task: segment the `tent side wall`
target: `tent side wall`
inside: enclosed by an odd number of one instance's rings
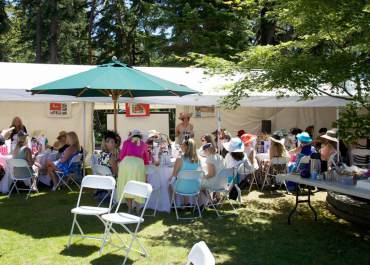
[[[84,103],[70,103],[71,109],[71,115],[67,118],[60,118],[48,117],[47,108],[48,110],[48,103],[42,102],[0,102],[0,130],[9,127],[13,118],[17,116],[21,118],[29,133],[31,135],[34,130],[42,130],[51,145],[55,142],[58,134],[60,130],[71,131],[75,131],[79,138],[81,146],[84,144],[84,130],[83,126],[84,118],[83,120]],[[86,134],[86,149],[90,154],[92,153],[93,127],[93,122],[92,120],[94,107],[93,103],[86,103],[86,126],[85,130]]]
[[[310,125],[314,125],[316,133],[320,127],[332,128],[332,124],[336,119],[336,108],[332,107],[310,108],[298,108],[294,107],[284,108],[256,108],[242,107],[231,111],[225,110],[221,110],[221,127],[229,130],[234,137],[239,129],[243,129],[250,133],[254,133],[255,134],[261,131],[261,120],[271,120],[272,132],[279,129],[284,128],[289,129],[293,127],[297,127],[303,129]],[[210,133],[216,129],[216,116],[212,117],[192,118],[191,122],[194,126],[195,137],[197,144],[200,144],[199,140],[202,134]],[[194,112],[194,108],[187,106],[177,106],[176,109],[177,117],[180,112]],[[178,119],[177,124],[180,122]]]

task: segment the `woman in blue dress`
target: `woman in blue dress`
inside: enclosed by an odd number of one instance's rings
[[[48,161],[46,166],[47,170],[47,175],[52,179],[53,185],[52,191],[55,191],[57,183],[58,183],[58,178],[55,173],[56,171],[60,171],[64,173],[64,174],[68,174],[69,169],[70,170],[69,166],[71,161],[73,157],[79,153],[81,149],[78,137],[76,133],[72,131],[67,133],[67,143],[69,147],[65,149],[61,156],[56,162]]]
[[[185,139],[181,145],[182,156],[176,160],[174,167],[173,172],[170,178],[171,187],[170,188],[170,194],[172,194],[172,189],[176,184],[178,175],[181,171],[186,170],[200,170],[200,163],[197,155],[195,143],[193,139]],[[185,191],[193,188],[191,182],[187,183],[184,179],[179,184],[177,188]],[[184,197],[184,203],[186,206],[189,202],[188,197]]]

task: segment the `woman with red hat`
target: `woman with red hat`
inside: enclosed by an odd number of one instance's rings
[[[255,148],[257,137],[256,135],[250,134],[244,134],[240,137],[244,145],[244,152],[253,166],[254,169],[256,170],[260,169],[259,168],[256,158],[256,153]]]

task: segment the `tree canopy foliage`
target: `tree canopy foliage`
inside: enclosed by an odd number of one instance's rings
[[[370,6],[367,0],[196,0],[190,1],[172,0],[0,0],[0,61],[79,64],[98,64],[110,61],[113,55],[130,65],[161,66],[186,66],[195,64],[208,67],[210,72],[228,74],[243,73],[244,78],[233,87],[229,96],[224,101],[225,107],[234,108],[238,106],[238,101],[252,91],[275,91],[280,96],[295,93],[305,100],[322,94],[347,100],[350,104],[338,122],[342,137],[350,142],[353,138],[370,134],[369,96],[370,56]],[[358,116],[352,119],[355,112]]]
[[[247,14],[234,9],[222,0],[198,0],[190,1],[168,0],[44,0],[16,0],[10,1],[0,0],[0,58],[4,61],[55,63],[95,64],[109,61],[113,55],[131,65],[188,65],[192,63],[187,57],[188,52],[204,53],[228,59],[237,53],[246,49],[250,45],[253,34]]]
[[[231,94],[224,102],[227,107],[236,107],[240,98],[247,96],[252,91],[274,91],[282,97],[292,93],[299,95],[303,99],[309,99],[315,96],[325,95],[346,100],[351,104],[343,111],[338,123],[341,137],[350,142],[359,137],[370,136],[369,96],[370,88],[370,17],[368,1],[362,0],[278,0],[274,1],[259,1],[260,9],[268,7],[263,16],[272,24],[275,37],[270,38],[270,43],[262,42],[236,55],[237,59],[232,61],[207,55],[192,55],[198,59],[198,64],[208,66],[212,72],[228,74],[243,73],[245,77],[232,88]],[[239,8],[245,9],[256,7],[256,1],[229,1],[238,3]],[[281,31],[286,32],[282,38]]]

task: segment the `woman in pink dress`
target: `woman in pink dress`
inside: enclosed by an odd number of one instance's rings
[[[117,200],[120,199],[123,192],[125,186],[128,181],[133,180],[144,182],[146,182],[145,166],[149,164],[149,156],[147,144],[142,140],[142,133],[136,129],[131,131],[127,140],[123,142],[122,148],[119,155],[119,161],[120,161],[118,173],[117,190],[116,195]],[[132,201],[137,198],[130,197],[126,197],[129,211],[130,213],[132,210]],[[137,200],[138,203],[142,203],[143,201]],[[139,208],[136,209],[139,211]]]

